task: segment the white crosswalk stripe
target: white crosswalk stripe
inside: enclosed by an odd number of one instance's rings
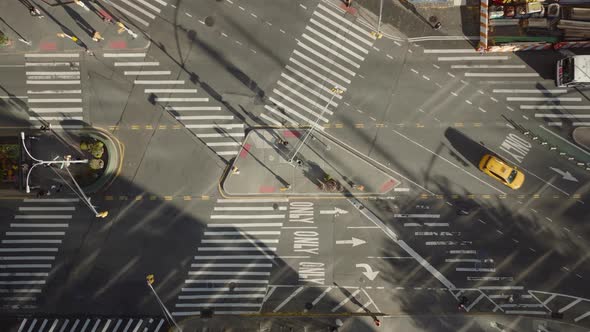
[[[163,317],[142,318],[119,318],[115,317],[109,318],[90,318],[82,317],[78,318],[74,317],[68,318],[47,318],[32,318],[22,319],[19,325],[19,332],[108,332],[165,332],[171,327]]]
[[[484,86],[494,84],[492,89],[479,88],[478,93],[486,101],[503,102],[508,103],[505,107],[511,111],[519,109],[526,120],[529,115],[540,120],[552,127],[560,127],[566,123],[574,127],[586,126],[590,123],[584,120],[590,116],[590,106],[581,104],[586,100],[584,96],[573,89],[555,87],[554,75],[550,80],[535,69],[523,64],[522,60],[506,53],[506,55],[482,54],[470,57],[469,53],[474,53],[474,49],[431,49],[425,48],[423,54],[434,56],[441,66],[446,65],[452,70],[448,73],[452,78],[460,75]],[[551,71],[555,72],[555,63],[550,63]],[[497,78],[505,80],[486,80],[486,78]],[[476,64],[484,61],[491,64]],[[472,61],[472,64],[463,64],[467,61]],[[565,119],[568,121],[554,121],[557,120]],[[552,111],[555,113],[548,113],[543,111]],[[476,103],[470,99],[469,103]]]
[[[44,124],[46,122],[56,125],[63,125],[61,121],[84,121],[84,115],[83,102],[80,76],[81,74],[79,61],[73,62],[62,62],[70,58],[79,58],[79,53],[63,53],[59,54],[47,53],[48,54],[41,53],[37,54],[25,54],[25,67],[34,67],[35,70],[26,71],[26,84],[31,87],[27,92],[28,96],[27,103],[32,107],[28,107],[29,119],[36,125]],[[80,95],[71,97],[65,96],[59,96],[65,94],[75,94]],[[59,89],[51,89],[59,86]],[[38,107],[46,105],[48,107]]]
[[[35,307],[38,300],[38,296],[43,293],[47,278],[51,275],[55,260],[65,236],[66,231],[55,231],[56,228],[67,229],[73,213],[75,212],[78,199],[58,199],[41,198],[37,199],[24,199],[2,235],[0,243],[0,305],[7,307]]]
[[[239,149],[242,141],[245,136],[244,125],[233,113],[229,113],[224,106],[199,90],[194,88],[193,82],[177,79],[172,77],[172,71],[160,67],[160,63],[152,59],[144,53],[122,53],[106,53],[103,57],[113,59],[114,67],[121,68],[123,74],[130,78],[129,82],[136,85],[148,85],[143,90],[150,102],[158,104],[176,120],[189,130],[222,159],[229,160],[239,153]],[[157,75],[157,79],[149,79],[153,75]],[[133,70],[123,70],[129,67],[134,67]],[[133,79],[139,77],[148,79]],[[138,1],[138,5],[143,2]],[[136,60],[141,57],[141,61]]]
[[[272,126],[308,124],[322,131],[328,122],[338,104],[334,99],[342,99],[341,93],[345,93],[369,51],[375,41],[375,37],[365,27],[350,19],[343,10],[330,1],[321,1],[313,13],[308,23],[297,42],[297,47],[292,54],[269,98],[273,105],[265,105],[260,118]]]
[[[208,223],[196,255],[188,273],[188,277],[185,281],[186,287],[182,288],[172,313],[175,316],[186,316],[193,315],[205,307],[216,308],[215,313],[235,314],[239,313],[258,312],[262,305],[262,300],[266,295],[275,253],[280,238],[282,223],[287,217],[289,200],[261,200],[219,199],[210,216],[216,223]]]

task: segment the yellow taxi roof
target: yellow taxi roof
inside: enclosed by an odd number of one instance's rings
[[[509,176],[513,169],[504,163],[500,160],[493,156],[491,156],[487,164],[487,168],[492,171],[496,174],[503,177],[503,178],[507,178]]]

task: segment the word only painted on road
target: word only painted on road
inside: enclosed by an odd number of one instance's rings
[[[524,139],[513,133],[510,133],[501,144],[500,149],[509,154],[520,163],[521,163],[530,150],[532,146],[532,144]]]
[[[319,255],[319,232],[312,230],[296,230],[293,234],[294,238],[293,243],[293,250],[297,253],[304,253],[315,256]],[[325,281],[325,264],[321,262],[305,261],[298,263],[298,276],[299,282],[311,283],[323,285]],[[289,225],[296,225],[300,222],[307,225],[314,224],[314,206],[313,202],[290,202],[289,219]]]

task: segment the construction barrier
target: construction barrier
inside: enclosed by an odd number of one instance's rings
[[[548,50],[552,49],[556,50],[561,49],[590,47],[590,41],[574,41],[558,42],[552,43],[556,40],[541,42],[538,41],[511,43],[489,46],[490,42],[489,30],[490,22],[488,12],[489,4],[489,0],[480,0],[480,30],[479,43],[477,47],[477,51],[482,53],[487,52],[505,52],[528,51],[533,51]]]
[[[485,52],[488,47],[488,34],[489,28],[488,5],[488,0],[480,0],[480,39],[478,47],[478,51]]]
[[[527,44],[522,44],[510,45],[510,44],[495,46],[490,46],[484,51],[489,52],[505,52],[528,51],[534,51],[554,49],[554,45],[550,43],[530,43],[532,44],[525,43]]]
[[[559,42],[554,44],[553,47],[555,50],[559,49],[578,48],[590,47],[590,41],[577,41],[575,42]]]

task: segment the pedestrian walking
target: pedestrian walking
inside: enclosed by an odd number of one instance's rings
[[[442,27],[442,23],[440,21],[436,23],[433,27],[434,30],[438,30]]]
[[[98,31],[95,31],[93,34],[93,38],[92,36],[93,41],[98,42],[103,41],[101,40],[105,40],[104,39]]]
[[[62,187],[63,189],[63,184],[60,184],[56,187],[55,192],[57,193],[61,192]]]
[[[46,195],[47,192],[45,190],[41,189],[39,189],[36,195],[37,198],[40,198]]]

